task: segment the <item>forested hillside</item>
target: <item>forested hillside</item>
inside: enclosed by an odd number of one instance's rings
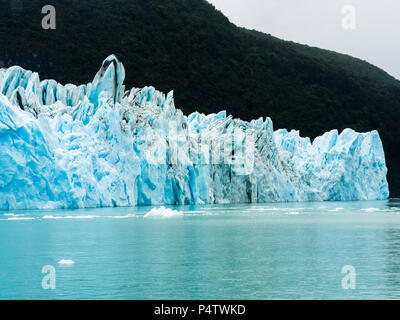
[[[205,0],[27,0],[0,0],[0,66],[7,67],[16,64],[40,73],[42,78],[53,78],[60,82],[85,83],[91,81],[105,57],[112,53],[116,54],[126,67],[126,87],[151,85],[164,92],[175,90],[176,106],[187,114],[196,110],[207,113],[225,109],[237,117],[248,120],[262,116],[270,116],[276,128],[300,129],[302,135],[313,137],[334,128],[341,130],[349,126],[358,131],[379,130],[387,156],[391,197],[400,195],[400,82],[378,68],[364,61],[349,56],[281,40],[269,35],[236,27],[220,12]],[[57,12],[57,30],[43,30],[41,26],[41,8],[47,4],[55,5]]]

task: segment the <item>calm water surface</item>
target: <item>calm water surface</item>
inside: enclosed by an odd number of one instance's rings
[[[182,207],[171,207],[184,213],[183,217],[172,219],[148,219],[143,216],[152,208],[127,208],[43,211],[0,211],[0,299],[386,299],[400,299],[400,200],[372,202],[348,202],[242,205],[225,205]],[[356,273],[356,290],[343,290],[341,268],[346,265],[354,266]],[[42,267],[50,264],[56,269],[56,290],[42,289]],[[76,263],[72,265],[57,264],[62,259],[71,259]]]

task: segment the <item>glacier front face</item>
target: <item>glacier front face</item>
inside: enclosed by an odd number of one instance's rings
[[[151,87],[125,91],[124,82],[125,70],[115,56],[109,56],[91,83],[79,86],[58,84],[53,80],[40,81],[38,74],[16,67],[0,70],[0,209],[71,208],[117,206],[267,202],[284,201],[365,200],[387,199],[389,195],[384,151],[378,132],[358,133],[348,128],[340,134],[335,130],[313,140],[300,137],[298,131],[274,130],[272,122],[269,118],[247,122],[227,116],[225,112],[207,115],[196,113],[186,116],[174,106],[173,93],[165,95]]]

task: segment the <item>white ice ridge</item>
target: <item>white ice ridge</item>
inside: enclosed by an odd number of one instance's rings
[[[347,129],[340,134],[334,129],[311,142],[309,138],[301,138],[298,131],[274,130],[270,118],[247,122],[227,116],[225,111],[215,114],[206,115],[195,112],[187,117],[174,106],[173,91],[166,96],[152,87],[125,91],[123,83],[125,75],[124,67],[115,56],[109,56],[91,83],[79,86],[68,84],[64,86],[52,80],[40,81],[38,74],[23,69],[17,66],[0,70],[0,209],[69,208],[152,205],[236,203],[337,200],[361,200],[384,199],[388,197],[387,171],[383,148],[378,132],[360,133]]]

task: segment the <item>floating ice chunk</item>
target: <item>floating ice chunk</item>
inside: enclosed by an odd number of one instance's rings
[[[128,215],[114,216],[104,216],[104,218],[113,219],[125,219],[134,218],[138,218],[139,216],[135,214],[126,214]]]
[[[376,212],[381,210],[378,208],[364,208],[366,209],[362,209],[362,211],[369,212]]]
[[[49,219],[62,219],[65,217],[60,216],[46,215],[41,218],[46,220]]]
[[[163,206],[159,208],[154,208],[144,215],[144,218],[157,219],[166,219],[177,218],[181,218],[185,215],[182,212],[170,209],[171,208],[166,208]]]
[[[92,215],[76,215],[60,216],[46,215],[41,218],[43,219],[90,219],[99,218],[102,216]]]
[[[59,261],[58,260],[58,264],[63,265],[72,265],[76,263],[72,260],[67,259],[63,259]]]
[[[344,208],[340,207],[339,208],[335,208],[328,211],[332,212],[335,212],[344,210]]]

